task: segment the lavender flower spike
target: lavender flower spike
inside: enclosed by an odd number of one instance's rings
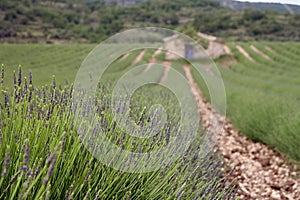
[[[18,86],[20,86],[22,82],[22,73],[21,66],[19,66],[18,71]]]
[[[0,83],[3,83],[4,81],[4,67],[2,63],[1,72],[1,78]]]

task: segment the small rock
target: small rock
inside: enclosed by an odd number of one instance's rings
[[[285,181],[287,182],[285,183],[283,188],[287,191],[292,188],[295,183],[295,182],[291,180],[287,180],[289,181]]]
[[[271,196],[272,199],[276,200],[280,200],[281,198],[280,194],[278,192],[272,191]]]

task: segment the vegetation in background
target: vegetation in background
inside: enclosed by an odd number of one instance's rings
[[[280,14],[274,11],[268,11],[246,10],[240,12],[238,11],[233,12],[225,9],[221,9],[216,15],[211,15],[205,12],[201,13],[196,16],[193,24],[197,30],[233,40],[240,40],[244,41],[251,40],[268,40],[272,41],[274,40],[278,41],[282,40],[283,41],[294,40],[299,41],[299,31],[297,27],[292,24],[297,23],[297,16],[299,15]]]
[[[249,2],[245,1],[225,0],[220,0],[220,5],[227,7],[233,10],[243,10],[248,9],[265,11],[268,10],[273,10],[284,13],[289,13],[291,12],[296,13],[300,13],[300,6],[298,5],[288,3],[286,4],[271,2]]]
[[[23,70],[24,74],[29,74],[30,70],[33,74],[37,74],[35,77],[35,85],[44,85],[52,83],[52,75],[56,75],[56,81],[58,85],[63,85],[67,82],[72,83],[75,79],[76,73],[84,59],[88,54],[96,45],[84,44],[61,45],[57,45],[49,44],[50,45],[32,44],[21,45],[13,44],[4,44],[0,46],[0,57],[1,63],[5,64],[6,68],[5,86],[9,88],[13,88],[13,72],[18,70],[18,67],[21,66]]]
[[[156,26],[180,30],[192,27],[197,31],[201,31],[207,33],[212,33],[217,36],[234,40],[251,40],[255,39],[270,40],[299,40],[299,14],[294,15],[275,12],[277,11],[256,11],[252,10],[238,11],[233,11],[219,6],[219,1],[215,0],[180,0],[170,1],[166,0],[162,1],[157,0],[144,2],[139,4],[123,7],[113,3],[107,4],[102,1],[30,1],[2,0],[0,3],[0,42],[19,43],[97,43],[118,32],[131,28],[150,26]]]

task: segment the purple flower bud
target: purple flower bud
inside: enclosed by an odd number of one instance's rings
[[[35,176],[39,174],[41,170],[41,166],[42,167],[40,163],[39,166],[35,169],[34,174]]]
[[[72,193],[74,190],[74,181],[71,185],[69,192],[68,190],[67,193],[65,200],[67,200],[72,199],[70,197]]]
[[[13,178],[12,176],[12,178],[9,182],[9,184],[13,184],[17,178],[20,173],[19,171]]]
[[[139,154],[140,153],[144,152],[143,151],[143,144],[141,142],[138,149]]]
[[[49,179],[52,175],[54,170],[55,163],[55,159],[52,163],[51,161],[51,164],[49,168],[46,176],[43,180],[44,184],[47,185],[49,181]]]
[[[49,179],[47,177],[43,179],[43,182],[46,186],[48,183]]]
[[[26,144],[26,148],[25,155],[23,161],[24,164],[27,165],[28,165],[30,153],[30,149],[29,144]]]
[[[23,171],[27,171],[28,167],[27,169],[27,166],[23,165],[24,166],[21,166],[20,170]]]
[[[4,76],[4,66],[2,64],[1,71],[1,77],[3,80]]]
[[[7,169],[9,168],[10,157],[10,153],[8,152],[6,152],[5,160],[4,164],[4,168]]]
[[[175,192],[177,188],[177,183],[175,183],[173,187],[173,192]]]
[[[1,71],[1,78],[0,82],[3,83],[4,81],[4,66],[2,64]]]
[[[28,89],[27,79],[25,76],[24,81],[23,94],[25,94],[26,93]]]
[[[14,86],[16,89],[16,83],[17,85],[16,78],[16,74],[14,70],[13,79]]]
[[[106,118],[104,118],[104,120],[103,124],[104,130],[106,130],[108,126],[108,123]]]
[[[29,109],[30,116],[32,116],[33,112],[33,106],[34,105],[30,104],[28,109]]]
[[[51,154],[52,155],[48,157],[46,161],[47,166],[48,165],[52,163],[53,161],[54,159],[55,161],[56,151],[55,151]],[[49,144],[46,145],[49,147]]]
[[[70,88],[70,92],[69,95],[70,99],[72,99],[73,87],[73,83]]]
[[[125,165],[124,163],[123,163],[120,168],[118,174],[120,175],[124,169]]]
[[[9,102],[9,97],[6,93],[5,95],[4,106],[7,107],[10,101]]]
[[[27,170],[27,172],[25,176],[25,179],[28,179],[32,174],[31,170],[29,170],[31,169]]]
[[[47,103],[46,102],[46,92],[44,88],[43,93],[43,104]]]
[[[115,120],[113,123],[112,132],[114,132],[117,124]]]
[[[66,137],[67,136],[64,136],[62,142],[62,152],[66,151],[65,150],[66,138]]]
[[[33,84],[32,79],[32,72],[30,70],[29,75],[29,84],[32,85]]]
[[[22,82],[22,73],[21,66],[19,66],[18,73],[18,86],[20,86]]]
[[[32,94],[33,86],[30,86],[30,89],[28,98],[28,102],[31,102],[32,96]]]
[[[161,172],[161,176],[164,177],[165,175],[165,167]]]
[[[136,145],[136,138],[133,138],[132,142],[132,146],[135,147]]]
[[[106,107],[106,103],[104,99],[102,102],[102,110],[105,110]]]
[[[47,176],[48,178],[52,176],[56,162],[56,151],[54,151],[51,156],[51,157],[46,160],[47,165],[48,164],[50,163],[49,170],[48,168]]]
[[[195,184],[192,186],[192,191],[194,192],[197,188]]]

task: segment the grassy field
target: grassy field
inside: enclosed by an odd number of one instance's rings
[[[44,45],[32,44],[24,45],[6,44],[2,44],[0,47],[0,63],[5,65],[6,77],[8,85],[10,80],[12,86],[13,75],[13,71],[18,71],[18,67],[21,66],[24,74],[27,78],[30,70],[34,74],[34,78],[35,84],[42,85],[48,84],[52,82],[52,75],[55,75],[58,83],[65,83],[66,80],[73,82],[75,78],[77,71],[81,64],[84,59],[88,54],[96,45]]]
[[[227,98],[227,115],[238,129],[244,134],[253,140],[262,142],[288,155],[293,159],[300,160],[300,154],[299,150],[300,142],[300,92],[299,88],[300,82],[300,64],[299,60],[300,50],[300,43],[261,42],[253,42],[249,43],[231,43],[227,45],[232,49],[233,57],[222,58],[217,62],[225,83]],[[231,65],[229,69],[225,69],[220,65],[224,59],[235,59],[236,63]],[[251,61],[238,51],[236,45],[240,46],[251,56],[254,61]],[[260,50],[257,53],[256,49]]]

